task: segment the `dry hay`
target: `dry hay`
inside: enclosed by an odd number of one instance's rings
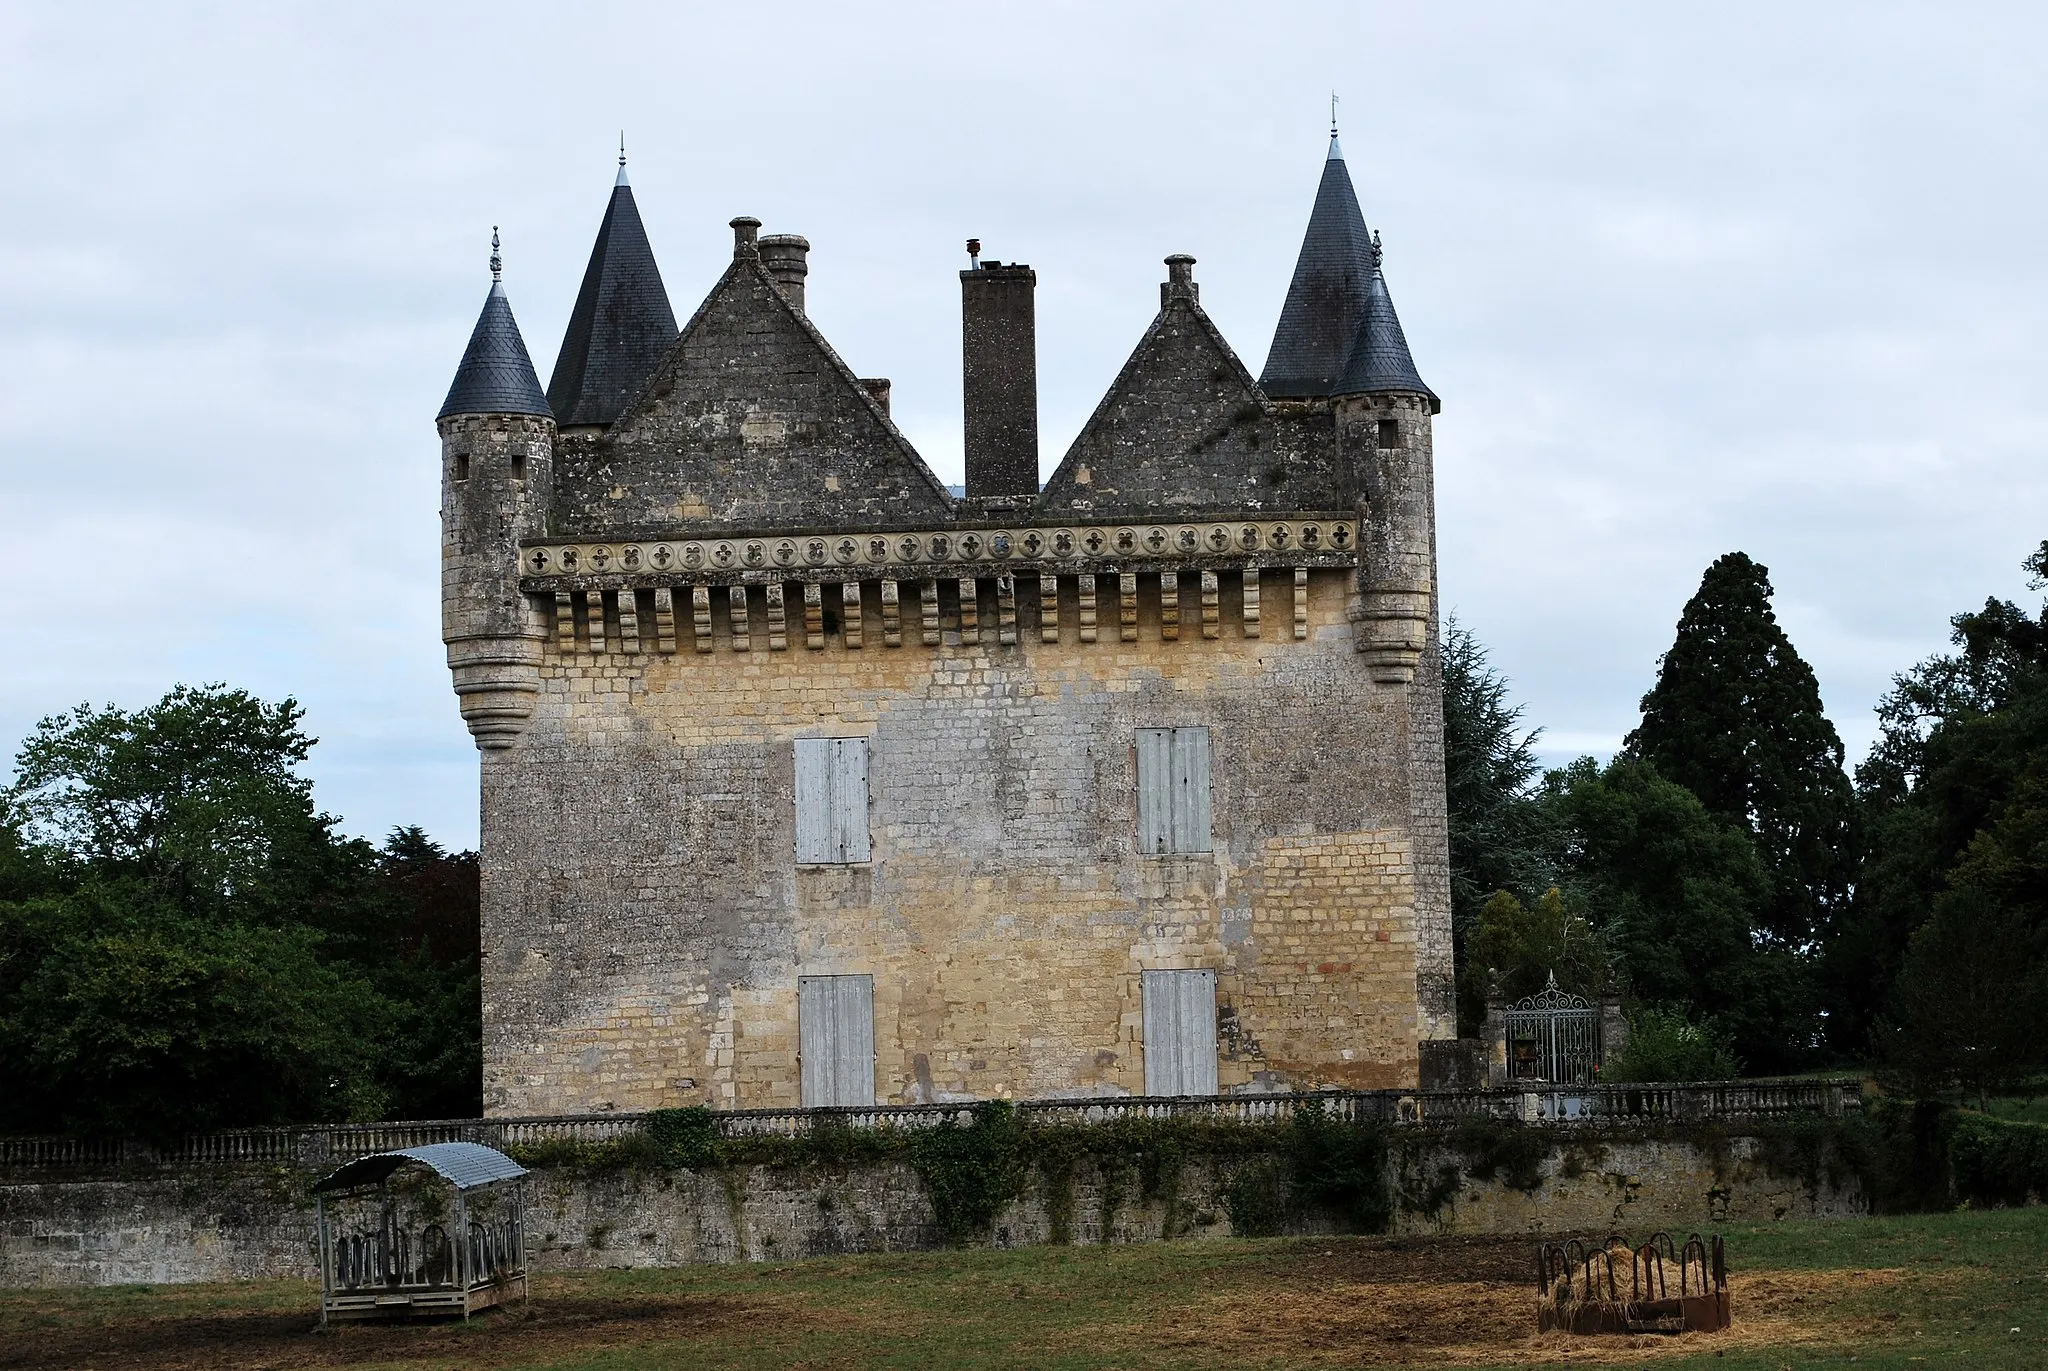
[[[1902,1271],[1860,1272],[1773,1272],[1729,1277],[1735,1326],[1720,1333],[1605,1335],[1538,1334],[1534,1275],[1517,1281],[1418,1281],[1398,1275],[1377,1281],[1350,1273],[1313,1285],[1219,1291],[1188,1302],[1168,1330],[1155,1323],[1114,1329],[1119,1343],[1182,1354],[1197,1362],[1324,1366],[1420,1364],[1437,1366],[1508,1365],[1566,1362],[1631,1363],[1718,1350],[1829,1345],[1873,1330],[1831,1312],[1842,1295],[1902,1280]]]

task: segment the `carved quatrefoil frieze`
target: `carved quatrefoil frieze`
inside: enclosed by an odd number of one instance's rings
[[[914,580],[917,568],[974,564],[1054,567],[1100,561],[1114,564],[1216,559],[1226,567],[1244,558],[1277,564],[1349,564],[1357,535],[1351,517],[1336,515],[1225,523],[1137,525],[751,537],[633,543],[566,543],[530,547],[521,551],[521,572],[532,577],[737,573],[847,569],[860,576],[889,575]]]

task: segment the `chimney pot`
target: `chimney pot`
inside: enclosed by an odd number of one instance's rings
[[[860,378],[860,383],[868,392],[885,415],[890,414],[891,382],[889,378]]]
[[[1191,254],[1177,253],[1164,258],[1169,274],[1168,281],[1161,285],[1161,308],[1165,307],[1168,301],[1178,296],[1194,301],[1199,301],[1199,286],[1193,279],[1192,268],[1196,260]]]
[[[807,254],[811,245],[805,237],[794,234],[776,234],[758,239],[758,251],[763,265],[793,307],[800,313],[805,312],[805,279],[807,275]]]
[[[762,221],[750,216],[742,215],[730,221],[735,240],[734,253],[735,258],[758,257],[757,235]]]

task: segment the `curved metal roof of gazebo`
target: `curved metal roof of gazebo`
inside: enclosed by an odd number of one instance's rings
[[[311,1189],[316,1195],[381,1183],[407,1162],[420,1162],[430,1167],[461,1191],[527,1175],[527,1171],[499,1150],[473,1142],[446,1142],[373,1154],[350,1161],[317,1182]]]

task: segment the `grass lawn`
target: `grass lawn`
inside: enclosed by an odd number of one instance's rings
[[[312,1330],[316,1293],[304,1282],[0,1292],[0,1368],[294,1368],[338,1365],[399,1368],[623,1368],[1040,1367],[1519,1366],[1637,1364],[1730,1371],[1945,1366],[2001,1371],[2048,1367],[2048,1207],[2024,1210],[1727,1228],[1735,1327],[1729,1333],[1665,1338],[1575,1338],[1534,1334],[1533,1249],[1523,1238],[1269,1240],[820,1258],[784,1264],[540,1275],[531,1304],[459,1324]]]

